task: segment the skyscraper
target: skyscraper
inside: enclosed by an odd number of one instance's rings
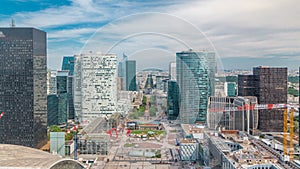
[[[74,103],[73,98],[73,78],[74,72],[75,60],[74,56],[64,56],[63,59],[62,66],[62,70],[67,70],[69,71],[68,80],[68,113],[69,119],[74,119],[75,117]]]
[[[236,96],[236,83],[234,82],[225,82],[224,84],[224,88],[226,96],[232,97]]]
[[[257,96],[257,92],[256,88],[257,80],[258,82],[257,76],[251,75],[238,75],[238,96]]]
[[[179,112],[179,89],[176,81],[170,80],[166,83],[168,83],[167,102],[168,116],[168,120],[176,120],[178,118]]]
[[[96,117],[103,116],[108,116],[116,112],[117,106],[117,59],[116,55],[110,54],[104,54],[91,53],[87,54],[82,54],[75,57],[74,87],[74,99],[75,113],[79,120],[84,125],[88,123]]]
[[[253,75],[238,75],[238,96],[256,96],[259,104],[287,104],[287,68],[279,67],[272,67],[261,66],[253,68]],[[259,117],[258,126],[259,130],[266,132],[279,132],[283,131],[283,110],[275,109],[273,110],[259,110]]]
[[[70,76],[73,76],[74,72],[74,68],[75,60],[74,56],[65,56],[63,57],[62,66],[62,70],[69,70],[70,72]]]
[[[176,80],[176,62],[170,62],[169,65],[169,79],[172,80]]]
[[[0,28],[0,110],[5,112],[5,115],[1,118],[0,125],[0,143],[23,145],[31,147],[41,147],[47,140],[47,86],[46,82],[47,78],[46,49],[46,33],[40,30],[32,28]]]
[[[259,104],[287,104],[287,68],[279,67],[270,67],[260,66],[253,68],[253,76],[257,76],[258,82],[256,87],[257,89],[257,98]],[[279,132],[283,131],[283,110],[277,109],[272,110],[259,110],[259,121],[258,126],[261,131],[272,132]]]
[[[50,84],[54,85],[52,86],[51,87],[53,92],[49,95],[48,96],[48,119],[50,120],[47,125],[55,125],[66,124],[68,119],[70,119],[69,101],[69,96],[72,91],[71,90],[69,84],[70,86],[69,80],[70,82],[69,74],[69,70],[64,70],[60,71],[53,71],[51,72],[52,76],[51,75]],[[54,107],[57,106],[57,108]]]
[[[209,96],[214,95],[214,93],[216,66],[215,53],[206,51],[194,51],[190,50],[176,53],[176,66],[177,82],[179,86],[180,96],[180,120],[184,123],[193,123],[198,122],[205,123],[206,121],[207,105]]]
[[[125,62],[126,66],[126,77],[125,75],[126,83],[126,90],[129,91],[135,91],[137,90],[136,77],[136,61],[134,60],[128,60]]]

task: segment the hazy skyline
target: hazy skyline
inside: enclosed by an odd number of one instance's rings
[[[127,15],[138,14],[144,12],[159,12],[183,19],[195,26],[205,34],[213,43],[221,58],[225,69],[240,68],[250,69],[254,66],[262,65],[279,66],[286,66],[291,69],[295,69],[299,67],[300,57],[300,23],[298,20],[300,17],[300,2],[296,0],[280,0],[276,1],[266,0],[240,1],[236,0],[203,0],[193,1],[189,0],[183,1],[179,0],[167,1],[145,1],[140,0],[130,1],[108,0],[101,1],[83,0],[74,0],[70,1],[56,0],[46,0],[42,1],[34,0],[3,0],[1,5],[0,24],[1,27],[9,27],[11,18],[15,20],[17,27],[35,27],[46,31],[48,35],[48,68],[57,69],[61,67],[62,56],[69,55],[79,54],[88,39],[98,30],[116,20]],[[127,20],[128,23],[124,29],[129,30],[139,28],[139,30],[146,30],[150,26],[144,24],[145,20],[153,25],[157,25],[157,20],[147,17],[141,20],[134,18],[134,21]],[[162,46],[157,46],[154,50],[155,52],[160,51],[168,56],[163,57],[162,61],[167,63],[168,59],[172,59],[171,50],[175,50],[173,56],[173,60],[175,60],[175,52],[183,50],[169,42]],[[141,58],[151,57],[148,50],[154,46],[131,52],[134,59],[139,53],[142,56],[137,60],[137,64],[148,63],[149,59],[145,60]],[[180,27],[166,23],[167,27],[173,28],[175,27],[183,32],[189,32],[189,27]],[[144,37],[147,38],[147,42],[156,41],[154,36]],[[115,22],[115,26],[125,25],[120,22]],[[193,36],[189,36],[186,40],[194,41]],[[148,64],[153,64],[157,63],[157,57],[154,57],[155,62]],[[166,27],[162,27],[161,30],[167,32]],[[109,39],[102,38],[101,41],[109,41]],[[204,49],[199,44],[199,47],[194,49]],[[137,41],[132,42],[137,46]],[[161,63],[156,66],[161,68]],[[169,66],[165,64],[165,69]],[[124,32],[126,36],[128,32]]]

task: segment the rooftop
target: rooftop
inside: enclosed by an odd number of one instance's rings
[[[63,167],[63,164],[66,164],[76,166],[78,166],[74,168],[84,168],[80,163],[70,159],[63,159],[55,155],[36,149],[28,147],[16,145],[4,144],[0,144],[0,169],[5,168],[12,168],[16,169],[20,168],[37,169],[53,169],[58,167]]]

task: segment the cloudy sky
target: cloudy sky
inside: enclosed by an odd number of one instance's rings
[[[60,69],[62,56],[78,54],[91,51],[116,53],[120,58],[124,52],[131,59],[136,59],[139,69],[150,67],[158,67],[166,69],[169,61],[175,60],[175,52],[191,48],[195,50],[215,50],[220,59],[219,60],[225,69],[249,69],[257,65],[286,66],[290,69],[297,69],[300,65],[300,0],[253,0],[249,1],[233,0],[172,0],[168,1],[154,0],[70,0],[1,0],[0,13],[0,27],[9,27],[11,18],[15,19],[16,27],[35,27],[47,32],[48,40],[48,68],[53,69]]]

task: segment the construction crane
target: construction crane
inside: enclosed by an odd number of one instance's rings
[[[292,104],[247,104],[242,106],[236,107],[226,107],[213,109],[209,109],[209,112],[213,113],[220,112],[236,111],[240,111],[247,110],[245,111],[254,110],[265,110],[280,109],[284,109],[283,126],[283,153],[284,161],[293,161],[294,149],[293,139],[294,137],[294,111],[298,111],[298,105]],[[288,146],[288,134],[289,136],[289,141],[290,141]],[[287,150],[289,146],[289,151],[287,151]],[[290,121],[289,125],[288,121]]]

